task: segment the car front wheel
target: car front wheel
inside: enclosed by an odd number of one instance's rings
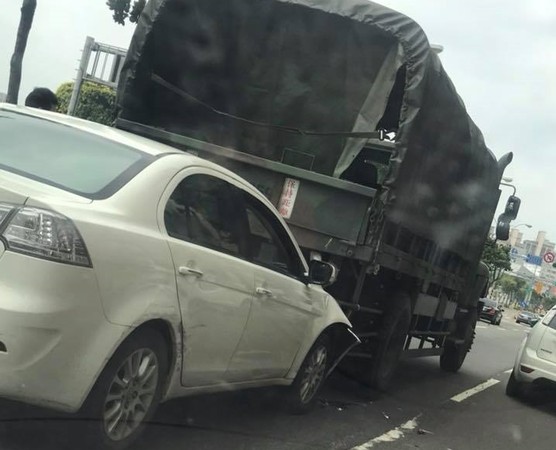
[[[288,389],[286,396],[286,406],[289,411],[295,414],[302,414],[308,412],[314,405],[317,398],[317,394],[324,383],[330,362],[330,340],[328,336],[322,334],[317,340],[307,354],[300,368],[292,385]]]
[[[82,447],[91,448],[103,448],[119,450],[125,448],[139,436],[147,421],[151,419],[162,397],[162,388],[165,383],[168,372],[168,354],[164,338],[155,330],[145,329],[133,334],[123,342],[108,363],[95,384],[82,410],[83,422]]]

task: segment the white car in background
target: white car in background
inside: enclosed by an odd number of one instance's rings
[[[296,411],[308,410],[326,376],[347,350],[358,342],[337,302],[320,287],[332,280],[334,267],[318,260],[307,264],[284,221],[265,197],[243,179],[221,167],[175,149],[121,131],[50,112],[0,104],[0,396],[96,419],[84,422],[83,445],[120,448],[135,438],[161,401],[180,396],[261,386],[285,386],[288,403]]]
[[[535,385],[548,385],[556,387],[556,307],[554,307],[538,322],[534,326],[524,339],[519,350],[514,367],[507,384],[506,388],[506,392],[509,396],[516,397],[525,394],[528,387]]]

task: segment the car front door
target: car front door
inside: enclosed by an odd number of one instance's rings
[[[545,317],[542,321],[542,325],[545,325],[545,330],[540,342],[537,352],[537,354],[540,358],[556,363],[556,310],[551,310]]]
[[[252,264],[241,259],[243,242],[235,218],[235,211],[241,207],[242,201],[236,188],[221,178],[210,173],[193,173],[186,171],[169,185],[164,211],[164,225],[175,268],[178,297],[182,316],[184,346],[182,380],[183,386],[198,386],[226,382],[226,369],[243,333],[249,316],[254,288],[254,269]]]
[[[287,232],[274,213],[259,200],[248,193],[244,192],[245,205],[242,219],[248,242],[246,258],[252,262],[255,275],[255,293],[251,311],[245,331],[229,367],[229,379],[236,381],[251,379],[266,379],[283,377],[288,372],[301,345],[308,334],[315,333],[312,326],[316,317],[324,313],[326,294],[320,287],[306,284],[304,280],[305,266]]]

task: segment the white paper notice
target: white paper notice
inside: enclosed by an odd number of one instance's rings
[[[300,184],[299,180],[292,179],[290,178],[286,178],[280,200],[278,210],[282,217],[286,219],[290,218],[292,214],[296,199]]]

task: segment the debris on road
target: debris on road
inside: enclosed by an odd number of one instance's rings
[[[434,434],[434,433],[425,429],[421,428],[420,427],[417,431],[417,432],[419,435],[423,435],[427,434],[430,435]]]

